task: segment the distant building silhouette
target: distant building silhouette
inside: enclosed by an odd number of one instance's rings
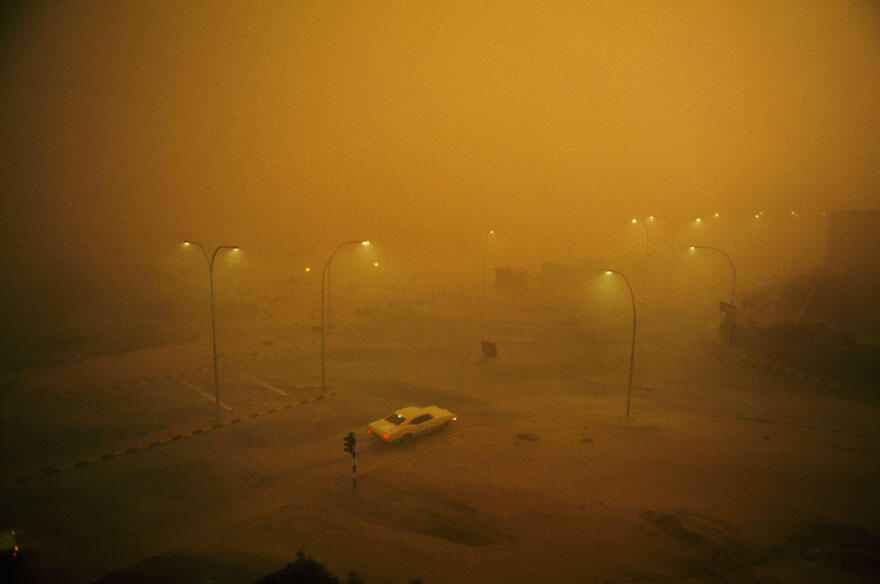
[[[498,293],[518,295],[526,295],[528,291],[528,273],[526,269],[495,268],[495,289]]]
[[[826,267],[829,272],[845,274],[880,274],[880,210],[838,210],[831,213],[829,221],[826,260]]]

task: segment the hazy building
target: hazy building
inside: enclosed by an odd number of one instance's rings
[[[826,265],[829,272],[851,274],[880,274],[880,210],[838,210],[832,212],[829,220]]]
[[[542,262],[540,273],[540,285],[542,293],[549,296],[568,297],[579,297],[583,295],[590,279],[604,271],[604,263],[596,261],[597,262],[586,262],[575,264],[567,264],[552,262]]]
[[[499,293],[519,295],[525,295],[528,290],[528,273],[526,269],[495,268],[495,290]]]

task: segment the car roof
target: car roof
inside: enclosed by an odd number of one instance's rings
[[[418,407],[414,406],[410,406],[399,409],[394,412],[399,415],[406,419],[409,419],[416,416],[422,412],[423,408]]]
[[[446,410],[434,405],[423,407],[411,406],[399,409],[394,412],[406,419],[410,419],[424,413],[430,413],[434,415],[450,413]]]

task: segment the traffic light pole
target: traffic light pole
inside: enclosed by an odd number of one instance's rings
[[[356,438],[353,432],[350,432],[344,439],[344,451],[352,454],[352,468],[353,474],[352,479],[353,489],[356,489],[356,452],[355,448],[356,442]]]

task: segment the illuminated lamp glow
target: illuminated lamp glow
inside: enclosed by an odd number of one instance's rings
[[[637,219],[635,218],[634,218],[630,221],[634,224],[637,223]]]
[[[368,427],[367,429],[367,433],[370,434],[372,434],[372,429]]]
[[[383,434],[382,437],[384,440],[388,440],[389,436],[388,434]]]
[[[361,241],[361,245],[365,246],[369,246],[370,245],[370,241],[368,240],[363,240],[365,241]]]
[[[697,218],[694,220],[698,223],[701,222],[701,218],[697,217],[699,218]]]
[[[695,251],[696,247],[692,245],[689,247],[690,251]]]
[[[378,267],[379,266],[379,262],[378,261],[374,261],[373,264],[374,267]]]
[[[306,267],[305,270],[305,272],[310,272],[311,270],[311,268],[310,267]]]

